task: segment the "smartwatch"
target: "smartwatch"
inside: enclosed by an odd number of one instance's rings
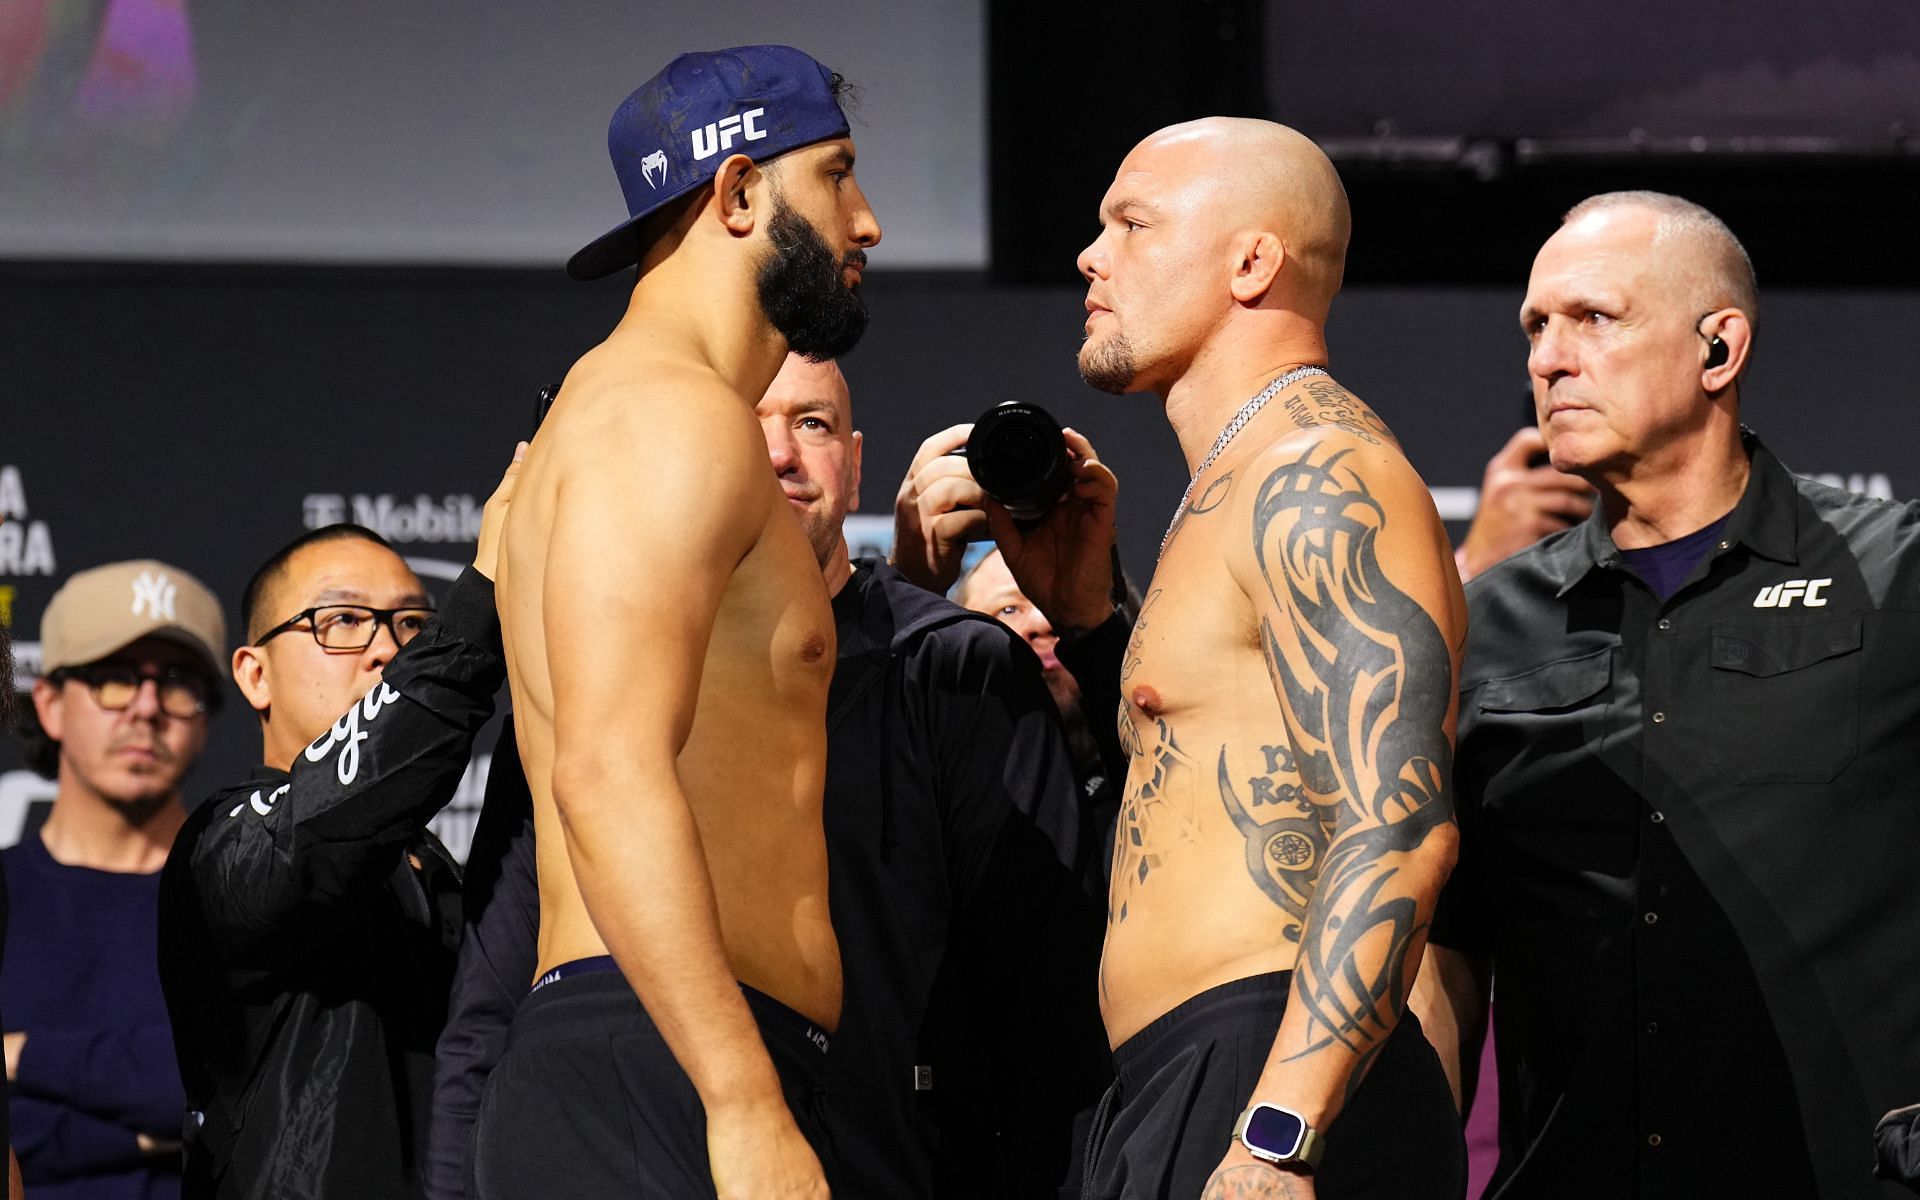
[[[1240,1115],[1233,1130],[1233,1136],[1253,1157],[1280,1167],[1305,1170],[1310,1173],[1318,1167],[1324,1150],[1324,1140],[1299,1114],[1287,1108],[1265,1103],[1255,1103]]]

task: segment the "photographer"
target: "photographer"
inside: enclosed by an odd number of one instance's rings
[[[975,423],[951,426],[922,442],[896,495],[893,567],[916,584],[943,595],[956,585],[969,543],[991,539],[999,553],[982,561],[957,598],[963,605],[993,616],[1009,596],[997,562],[1010,575],[1014,594],[1038,610],[1014,628],[1024,636],[1056,638],[1050,647],[1066,679],[1049,679],[1068,729],[1084,731],[1085,738],[1076,747],[1076,769],[1085,799],[1085,836],[1105,850],[1092,856],[1104,869],[1110,857],[1113,818],[1128,769],[1114,719],[1120,705],[1122,660],[1140,603],[1127,585],[1115,547],[1116,479],[1084,436],[1071,428],[1060,431],[1065,461],[1064,473],[1028,470],[1028,475],[1054,475],[1065,489],[1035,517],[1020,521],[974,477],[979,453],[968,449]]]

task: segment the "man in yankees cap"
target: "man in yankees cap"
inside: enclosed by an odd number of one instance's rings
[[[617,328],[573,367],[528,455],[505,531],[497,590],[522,757],[534,800],[540,916],[537,969],[478,1117],[474,1166],[478,1196],[802,1198],[827,1196],[820,1115],[825,1055],[843,1003],[840,957],[829,915],[822,814],[826,697],[835,659],[835,625],[820,567],[770,464],[755,408],[790,350],[820,361],[848,351],[865,327],[860,272],[882,232],[858,185],[838,76],[791,47],[757,46],[679,56],[615,111],[608,142],[631,218],[575,255],[568,270],[583,279],[638,266],[628,308]]]
[[[204,748],[226,634],[221,606],[207,588],[179,568],[149,560],[110,564],[77,573],[53,596],[41,621],[42,674],[31,695],[38,728],[28,726],[26,750],[33,767],[57,779],[57,794],[45,823],[2,854],[11,897],[0,991],[14,1135],[26,1183],[51,1195],[179,1195],[182,1094],[156,960],[154,931],[161,868],[188,812],[181,802],[181,779]]]

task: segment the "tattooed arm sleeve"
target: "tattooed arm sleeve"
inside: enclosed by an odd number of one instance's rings
[[[1325,842],[1316,881],[1300,909],[1299,949],[1286,1016],[1255,1096],[1296,1107],[1323,1130],[1352,1095],[1403,1012],[1438,897],[1458,845],[1450,792],[1454,688],[1465,615],[1444,537],[1424,487],[1397,453],[1336,436],[1269,452],[1259,471],[1246,556],[1237,571],[1259,614],[1261,643],[1306,798],[1319,817]]]

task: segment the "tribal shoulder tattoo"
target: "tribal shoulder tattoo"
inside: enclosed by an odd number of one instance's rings
[[[1379,557],[1379,540],[1389,518],[1341,450],[1318,446],[1268,474],[1256,494],[1252,530],[1254,552],[1272,608],[1260,627],[1264,656],[1283,707],[1293,763],[1271,747],[1270,766],[1297,770],[1297,792],[1282,794],[1265,779],[1253,780],[1248,804],[1237,794],[1222,752],[1218,782],[1223,803],[1248,840],[1247,864],[1255,883],[1301,924],[1293,1001],[1306,1007],[1310,1031],[1306,1046],[1281,1047],[1296,1059],[1337,1044],[1360,1057],[1353,1087],[1399,1017],[1411,980],[1412,958],[1433,898],[1415,896],[1400,875],[1405,857],[1452,818],[1450,737],[1445,726],[1455,680],[1448,646],[1430,613],[1389,581]],[[1287,815],[1278,821],[1256,822],[1249,809],[1262,801],[1262,783]]]

